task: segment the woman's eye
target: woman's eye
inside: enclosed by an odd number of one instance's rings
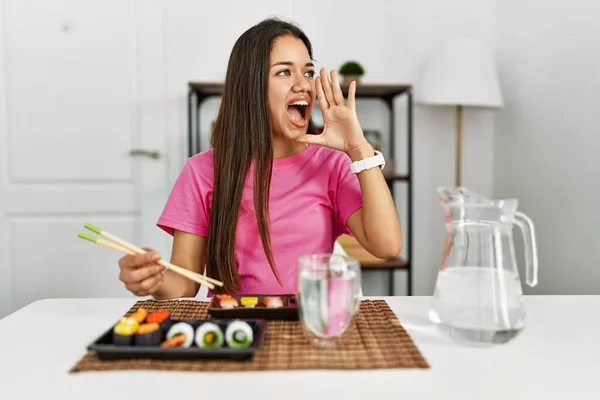
[[[291,74],[289,72],[289,70],[284,70],[280,71],[276,74],[279,75],[287,75]]]
[[[314,77],[315,71],[308,71],[307,70],[306,75],[309,77]]]

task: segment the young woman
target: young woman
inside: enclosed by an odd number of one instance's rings
[[[157,225],[174,237],[171,263],[201,273],[206,269],[206,274],[223,282],[225,287],[217,287],[212,292],[282,294],[296,292],[298,256],[305,254],[331,253],[336,240],[342,233],[354,236],[363,247],[375,256],[391,259],[401,252],[403,243],[399,221],[394,203],[381,171],[382,156],[374,151],[364,137],[355,109],[356,82],[351,83],[345,102],[335,70],[328,76],[324,68],[316,75],[310,41],[297,26],[274,19],[268,19],[247,30],[237,41],[230,56],[221,103],[212,135],[212,148],[188,159],[175,184]],[[161,257],[154,250],[144,255],[126,256],[119,260],[120,279],[128,290],[137,295],[163,299],[195,296],[200,288],[197,284],[154,263]],[[316,98],[324,118],[324,131],[317,135],[313,133],[310,117]],[[369,167],[360,165],[365,158]]]

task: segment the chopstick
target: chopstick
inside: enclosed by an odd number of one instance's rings
[[[145,254],[147,251],[132,244],[87,222],[84,226],[93,232],[119,243],[117,244],[83,233],[78,234],[79,237],[130,255],[137,254]],[[183,268],[161,259],[157,263],[181,275],[198,283],[207,285],[210,289],[214,289],[214,285],[223,286],[223,283],[219,281],[194,272],[187,269]]]
[[[100,228],[89,223],[85,223],[84,226],[88,229],[115,242],[120,244],[123,246],[132,250],[138,254],[143,254],[147,253],[147,251],[132,244]],[[197,275],[199,278],[208,282],[222,287],[223,283],[222,282],[206,276],[202,275],[181,267],[175,265],[163,259],[158,261],[159,264],[164,266],[177,272],[181,272],[185,274],[190,274]],[[214,289],[214,286],[209,288]]]
[[[85,233],[79,232],[78,235],[81,238],[103,246],[108,247],[121,252],[131,255],[140,254],[130,249],[120,245],[93,236]],[[174,266],[175,268],[171,267],[169,268],[187,278],[200,284],[207,285],[209,288],[214,289],[214,285],[206,281],[203,276],[192,271],[186,270],[180,267]]]
[[[140,254],[126,247],[93,236],[85,233],[80,232],[78,235],[81,238],[103,246],[108,247],[121,252],[131,255]],[[207,285],[209,288],[214,289],[214,285],[211,283],[206,281],[202,275],[193,272],[180,267],[174,266],[172,267],[166,267],[187,278],[200,284]]]

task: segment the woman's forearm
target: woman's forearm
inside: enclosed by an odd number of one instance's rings
[[[197,273],[203,273],[205,253],[206,238],[176,230],[174,236],[172,251],[170,262],[181,267]],[[199,284],[173,271],[167,270],[163,278],[163,285],[152,295],[157,299],[171,299],[183,297],[195,297],[199,290]]]
[[[184,297],[195,297],[199,289],[199,285],[185,277],[182,276],[172,271],[167,270],[163,278],[163,284],[153,295],[154,299],[161,300],[174,299]]]
[[[378,257],[387,259],[396,257],[402,251],[403,245],[402,234],[396,207],[386,181],[380,168],[376,167],[357,174],[361,189],[363,203],[363,207],[359,215],[361,223],[363,247],[372,254]],[[371,145],[366,142],[362,145],[347,152],[352,161],[358,161],[376,155]]]

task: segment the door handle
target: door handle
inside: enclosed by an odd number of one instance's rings
[[[130,157],[131,156],[145,156],[153,159],[157,159],[160,158],[160,152],[155,150],[135,149],[134,149],[129,152]]]

